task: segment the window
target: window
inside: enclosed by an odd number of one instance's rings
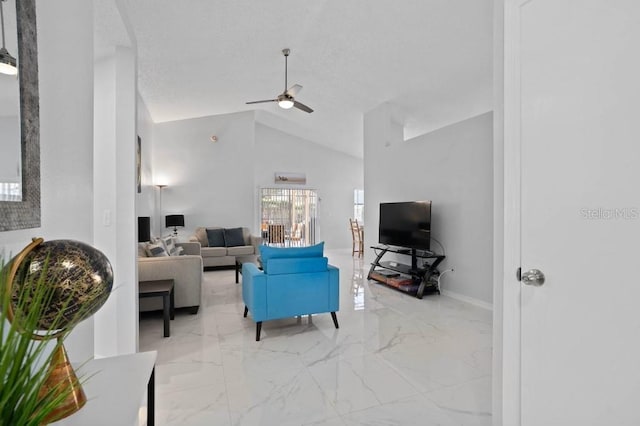
[[[358,189],[354,189],[354,211],[353,218],[357,220],[359,224],[364,224],[364,216],[363,218],[364,210],[364,190]]]

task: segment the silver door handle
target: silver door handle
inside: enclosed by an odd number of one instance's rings
[[[534,286],[542,286],[545,281],[545,276],[540,270],[536,269],[532,269],[522,274],[521,280],[524,284]]]

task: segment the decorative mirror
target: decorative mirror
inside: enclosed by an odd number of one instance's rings
[[[3,158],[7,158],[14,152],[20,158],[9,159],[9,180],[14,182],[0,182],[0,231],[40,227],[40,161],[39,138],[39,106],[36,17],[35,0],[0,0],[3,11],[7,13],[3,18],[3,46],[7,43],[7,50],[12,46],[4,41],[17,40],[17,56],[19,96],[14,96],[12,92],[11,79],[16,80],[15,76],[0,73],[0,99],[19,99],[19,115],[13,115],[10,109],[2,107],[0,113],[0,138],[3,142],[0,146]],[[0,52],[0,67],[7,62],[4,47]],[[9,8],[15,6],[15,14],[9,12]],[[3,145],[8,142],[16,145]],[[7,53],[16,55],[15,51]]]

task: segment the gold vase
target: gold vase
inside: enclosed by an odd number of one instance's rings
[[[86,396],[78,379],[73,368],[70,363],[65,349],[61,341],[52,358],[47,378],[39,390],[39,397],[43,398],[50,393],[54,398],[65,394],[64,398],[57,407],[43,419],[43,424],[48,424],[62,419],[74,413],[82,408],[85,404],[87,400]]]

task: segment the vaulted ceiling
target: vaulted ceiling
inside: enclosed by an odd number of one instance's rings
[[[122,14],[135,35],[138,53],[139,91],[155,122],[160,122],[256,109],[258,120],[357,157],[363,154],[362,115],[383,102],[392,103],[405,129],[405,136],[410,137],[492,110],[492,0],[306,0],[118,0]],[[246,105],[247,101],[274,98],[284,90],[284,59],[280,51],[289,47],[289,85],[300,84],[304,88],[295,98],[316,110],[311,115],[296,109],[282,110],[275,103]]]

